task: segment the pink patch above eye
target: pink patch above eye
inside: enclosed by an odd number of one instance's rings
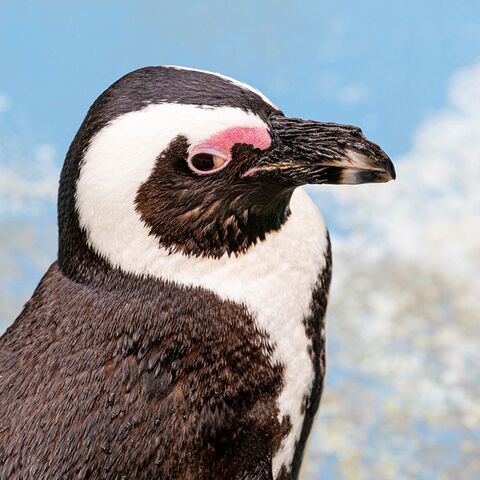
[[[201,144],[197,145],[196,150],[202,148],[209,148],[217,150],[221,152],[230,153],[232,148],[236,144],[249,144],[256,148],[263,150],[267,149],[271,144],[271,138],[267,130],[262,128],[239,128],[232,128],[219,133],[202,142]]]

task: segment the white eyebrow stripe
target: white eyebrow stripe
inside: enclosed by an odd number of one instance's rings
[[[264,101],[271,106],[277,110],[280,108],[276,105],[267,97],[259,90],[252,86],[246,83],[237,80],[233,78],[219,73],[206,70],[180,66],[172,65],[166,65],[163,67],[170,68],[180,70],[184,70],[197,72],[211,74],[223,79],[241,88],[249,91],[257,95]]]

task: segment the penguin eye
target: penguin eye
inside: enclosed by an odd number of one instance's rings
[[[230,160],[230,156],[216,150],[202,148],[201,150],[197,150],[192,152],[187,161],[191,170],[198,174],[203,175],[217,172],[228,164]]]

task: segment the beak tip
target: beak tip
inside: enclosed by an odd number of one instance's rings
[[[396,173],[394,165],[388,156],[379,147],[375,146],[376,150],[370,155],[359,153],[350,149],[346,151],[346,157],[349,163],[346,167],[343,177],[344,183],[385,183],[396,179]]]
[[[387,182],[389,181],[396,180],[396,171],[393,163],[387,156],[387,162],[385,170],[387,175]]]

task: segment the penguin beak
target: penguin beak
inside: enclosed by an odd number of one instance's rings
[[[318,122],[286,117],[281,114],[275,114],[270,117],[273,135],[272,145],[252,168],[247,171],[243,176],[275,177],[289,185],[297,186],[305,184],[345,184],[382,183],[395,179],[396,175],[393,163],[382,149],[376,144],[366,139],[359,128],[352,126]]]

